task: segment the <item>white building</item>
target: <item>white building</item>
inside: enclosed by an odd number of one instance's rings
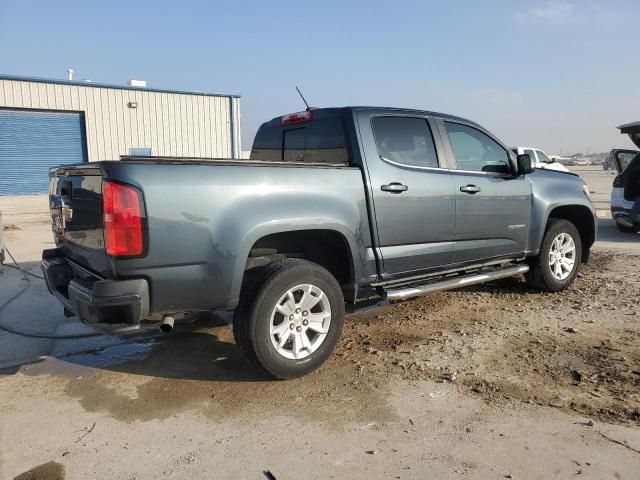
[[[240,108],[238,95],[163,90],[129,85],[118,86],[83,82],[29,78],[0,75],[0,195],[43,193],[47,191],[49,167],[62,164],[108,160],[117,160],[128,155],[216,158],[240,158]]]

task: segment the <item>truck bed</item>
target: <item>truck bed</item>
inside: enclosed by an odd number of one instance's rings
[[[252,247],[257,240],[276,232],[316,229],[321,230],[332,229],[342,233],[346,239],[358,239],[350,248],[362,264],[355,267],[359,275],[370,275],[363,270],[375,270],[374,262],[364,269],[367,249],[372,250],[362,173],[357,167],[287,162],[264,162],[253,160],[170,158],[127,158],[119,161],[108,161],[60,167],[51,171],[51,209],[54,222],[64,214],[60,205],[61,190],[71,182],[73,192],[66,205],[73,213],[65,231],[56,233],[56,243],[66,258],[100,278],[123,279],[144,277],[148,279],[151,302],[150,314],[183,310],[209,310],[220,307],[233,307],[237,301],[241,285],[228,279],[240,279]],[[137,258],[111,258],[106,255],[103,238],[101,185],[103,181],[121,182],[136,187],[142,192],[146,217],[145,231],[148,244],[144,255]],[[211,285],[211,289],[203,289],[202,284]]]
[[[212,164],[210,163],[229,165],[255,165],[305,167],[317,167],[332,168],[351,167],[347,162],[336,161],[331,163],[325,162],[282,161],[276,161],[258,158],[244,159],[220,158],[190,157],[149,156],[122,156],[119,162],[125,162],[129,163],[133,162],[173,164]]]

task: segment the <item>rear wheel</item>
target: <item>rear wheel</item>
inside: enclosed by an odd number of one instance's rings
[[[582,247],[579,233],[576,228],[571,222],[561,219],[551,219],[548,224],[539,255],[533,258],[530,263],[530,270],[525,276],[528,283],[535,288],[555,292],[568,288],[577,275],[582,256]]]
[[[616,225],[619,231],[625,233],[636,233],[640,232],[640,225],[634,225],[631,227],[623,225],[616,221]]]
[[[234,335],[236,342],[247,358],[259,369],[273,378],[286,379],[302,376],[319,367],[332,353],[339,339],[344,321],[344,300],[339,284],[329,271],[318,265],[304,260],[286,259],[248,272],[244,283],[239,306],[234,315]]]

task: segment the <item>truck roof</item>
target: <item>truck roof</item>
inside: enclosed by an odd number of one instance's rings
[[[394,107],[366,106],[344,106],[342,107],[328,107],[316,108],[312,107],[314,119],[327,118],[351,113],[356,111],[365,110],[380,114],[390,113],[427,115],[444,119],[462,121],[469,124],[480,126],[475,122],[462,117],[428,110]],[[267,124],[280,124],[283,116],[288,114],[282,114],[264,123]]]

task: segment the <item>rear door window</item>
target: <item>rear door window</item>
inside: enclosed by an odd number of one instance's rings
[[[372,126],[379,155],[384,159],[404,165],[411,166],[437,168],[438,162],[434,142],[428,122],[425,118],[405,117],[384,116],[372,118]]]

